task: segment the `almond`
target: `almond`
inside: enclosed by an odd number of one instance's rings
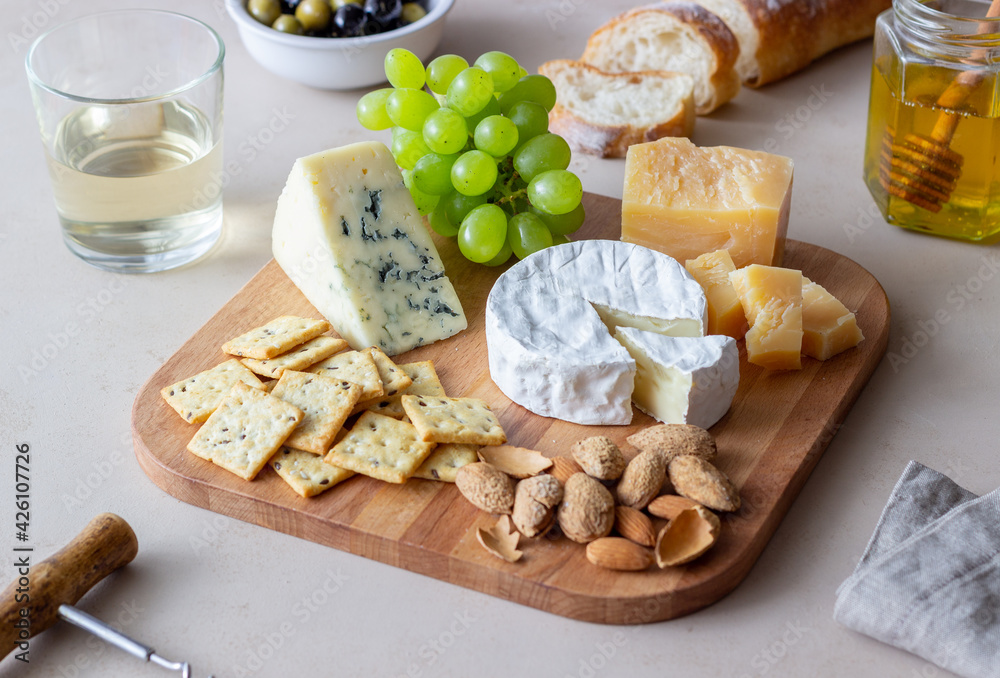
[[[718,454],[716,444],[710,433],[704,429],[690,424],[662,424],[646,428],[628,437],[627,441],[642,452],[653,450],[663,454],[667,463],[677,456],[691,455],[700,457],[708,461],[714,460]]]
[[[586,552],[587,559],[593,564],[607,569],[623,571],[638,571],[645,570],[654,561],[651,551],[627,539],[618,537],[603,537],[591,542],[587,545]]]
[[[585,473],[600,480],[617,480],[625,469],[627,464],[625,457],[614,442],[605,436],[595,436],[576,442],[571,449],[572,455]]]
[[[555,477],[545,474],[522,480],[516,484],[512,518],[514,523],[522,535],[530,538],[543,534],[550,528],[554,520],[554,509],[563,498],[563,486]]]
[[[647,511],[654,516],[670,520],[672,519],[683,510],[695,507],[701,505],[696,502],[688,498],[676,495],[662,495],[653,500],[647,507]]]
[[[568,538],[579,543],[586,543],[609,534],[614,524],[614,500],[610,492],[598,481],[583,473],[576,473],[569,478],[565,485],[563,500],[558,509],[557,518],[560,528]]]
[[[525,448],[507,445],[481,447],[478,452],[479,460],[490,463],[505,473],[517,479],[523,479],[534,476],[544,471],[552,466],[552,461],[537,451]]]
[[[558,479],[564,486],[568,480],[573,474],[582,472],[583,470],[577,462],[571,458],[565,457],[556,457],[552,459],[553,465],[548,469],[548,473]]]
[[[512,479],[497,468],[486,462],[475,462],[466,465],[459,469],[456,476],[456,484],[461,493],[476,507],[487,512],[502,514],[511,514],[514,501],[514,484]]]
[[[650,450],[639,454],[629,462],[617,487],[617,494],[619,502],[623,505],[638,509],[644,508],[659,492],[665,480],[666,461],[663,455],[656,451]]]
[[[716,543],[720,530],[720,522],[718,517],[702,505],[682,511],[661,530],[658,536],[655,548],[656,561],[660,568],[680,565],[690,562],[703,554]]]
[[[670,461],[668,471],[670,480],[678,494],[693,500],[708,508],[720,511],[737,511],[741,504],[739,494],[727,476],[709,462],[701,458],[693,456],[679,456]]]
[[[615,517],[614,530],[623,537],[642,546],[651,547],[655,545],[656,535],[651,520],[639,510],[624,506],[616,506],[615,511]]]

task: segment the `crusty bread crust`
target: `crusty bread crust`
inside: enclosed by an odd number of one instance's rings
[[[594,32],[588,41],[580,60],[608,69],[608,62],[614,60],[613,53],[621,47],[621,37],[630,30],[629,26],[632,21],[642,21],[645,14],[658,14],[671,17],[678,22],[678,30],[683,31],[685,27],[696,33],[711,60],[706,70],[710,74],[707,83],[696,84],[697,113],[701,115],[709,113],[736,96],[740,87],[740,78],[734,68],[739,55],[739,44],[735,35],[719,17],[696,3],[682,0],[669,0],[627,11],[613,18]],[[651,70],[650,64],[627,68],[622,70]],[[697,80],[702,78],[698,72],[688,73]]]
[[[678,104],[678,110],[662,112],[669,118],[647,126],[631,124],[611,125],[593,123],[583,118],[557,102],[549,114],[549,130],[562,136],[575,150],[603,157],[625,157],[629,145],[651,141],[668,136],[690,136],[693,131],[695,119],[695,105],[690,88],[686,98]],[[677,78],[691,78],[685,74],[661,71],[650,71],[614,74],[605,72],[587,63],[569,60],[556,60],[540,65],[539,72],[555,81],[557,72],[562,69],[583,69],[599,76],[637,83],[644,78],[668,79]]]

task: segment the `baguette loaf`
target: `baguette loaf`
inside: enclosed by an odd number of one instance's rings
[[[891,6],[891,0],[693,0],[720,17],[738,38],[741,54],[735,66],[744,84],[755,87],[778,80],[805,67],[814,60],[838,47],[873,35],[876,16]]]
[[[735,68],[739,53],[739,44],[735,35],[717,15],[692,2],[670,1],[633,9],[612,19],[591,35],[581,59],[607,72],[656,71],[675,71],[689,74],[694,79],[696,112],[704,115],[737,95],[741,80]]]
[[[654,140],[667,136],[689,136],[693,130],[695,113],[692,78],[686,74],[660,71],[621,73],[607,73],[583,62],[568,60],[554,60],[541,65],[539,72],[553,81],[557,91],[557,103],[550,113],[550,131],[562,135],[575,150],[604,157],[624,157],[630,145]]]

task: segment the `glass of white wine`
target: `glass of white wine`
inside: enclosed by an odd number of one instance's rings
[[[167,11],[147,10],[121,10],[85,16],[56,27],[35,40],[26,58],[26,66],[51,178],[56,206],[65,242],[71,251],[93,266],[119,272],[155,272],[177,267],[201,257],[213,247],[222,231],[222,139],[224,43],[213,29],[196,19]]]

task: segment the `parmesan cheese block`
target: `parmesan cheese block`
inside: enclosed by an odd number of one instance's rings
[[[724,146],[699,148],[685,138],[665,138],[653,142],[631,146],[627,152],[622,213],[622,240],[655,249],[681,261],[692,259],[706,253],[726,248],[738,269],[753,263],[776,266],[782,262],[790,206],[793,166],[789,158],[762,152]]]
[[[583,240],[544,249],[529,256],[502,274],[488,296],[485,319],[490,376],[506,396],[534,413],[582,424],[628,424],[632,418],[631,399],[636,371],[635,360],[611,335],[617,327],[630,327],[675,336],[702,336],[705,329],[706,299],[700,286],[676,261],[653,250],[615,241]]]
[[[864,338],[862,333],[856,322],[855,314],[851,312],[837,299],[821,286],[803,277],[802,298],[802,316],[803,330],[802,353],[820,360],[826,360],[860,343]]]
[[[770,369],[800,369],[803,334],[802,293],[803,279],[800,271],[754,264],[731,273],[730,277],[751,326],[746,335],[746,345],[749,362]]]
[[[728,251],[723,249],[701,255],[695,259],[686,261],[685,266],[688,271],[701,285],[705,291],[708,304],[708,334],[729,336],[741,340],[747,331],[747,321],[741,304],[729,277],[736,267]]]
[[[671,337],[619,326],[614,337],[625,347],[636,362],[637,368],[632,399],[638,408],[662,422],[673,424],[690,424],[707,429],[716,423],[730,408],[739,384],[739,354],[736,342],[733,338],[719,335],[700,337]]]
[[[405,185],[388,147],[378,142],[366,142],[333,149],[296,160],[278,202],[272,233],[273,257],[305,296],[355,350],[376,345],[391,356],[456,334],[468,326],[463,309],[429,234]]]

